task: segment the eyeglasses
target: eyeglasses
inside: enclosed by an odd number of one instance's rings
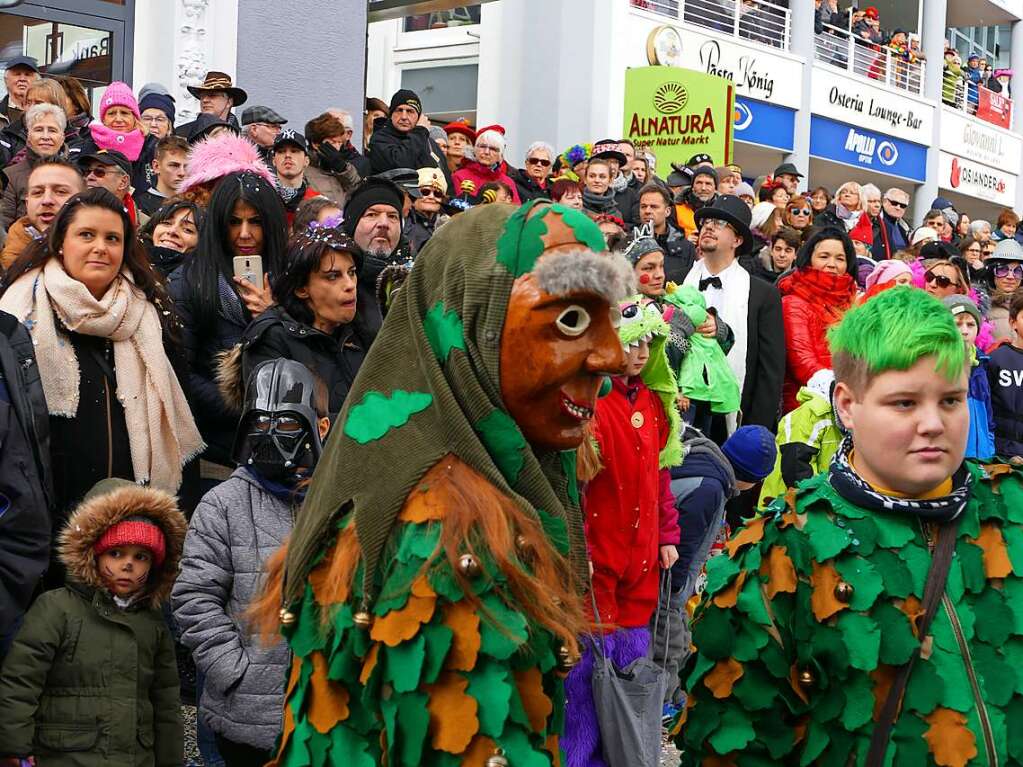
[[[538,165],[544,167],[548,167],[552,164],[550,160],[539,158],[531,157],[526,159],[526,163],[532,165]]]
[[[790,215],[796,216],[800,215],[805,216],[811,215],[812,211],[810,208],[790,208],[789,211]]]
[[[899,201],[892,200],[891,198],[885,198],[886,202],[895,207],[902,209],[908,208],[909,202],[906,203]]]
[[[976,254],[980,254],[983,250],[979,247],[975,246],[974,247],[970,247],[966,249],[966,253]]]
[[[702,221],[701,225],[701,229],[705,228],[716,229],[721,229],[732,226],[724,220],[707,218]]]
[[[162,115],[141,115],[141,121],[148,124],[157,125],[169,124],[169,119]]]
[[[999,278],[1014,277],[1017,279],[1023,280],[1023,266],[1018,265],[998,264],[994,266],[993,271],[994,275]]]
[[[959,286],[959,282],[945,276],[936,274],[932,272],[927,272],[925,275],[925,281],[928,285],[933,282],[943,289],[953,286],[957,287]]]
[[[420,188],[419,190],[421,197],[431,197],[439,199],[443,198],[443,193],[438,190],[431,188]]]

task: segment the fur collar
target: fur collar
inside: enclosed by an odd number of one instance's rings
[[[82,502],[70,518],[59,539],[59,552],[70,579],[96,590],[106,590],[98,571],[93,546],[108,528],[130,516],[143,515],[153,520],[163,531],[166,543],[166,556],[161,570],[151,572],[147,589],[140,601],[151,607],[158,607],[169,595],[178,571],[187,524],[173,496],[161,490],[140,486],[125,487]]]

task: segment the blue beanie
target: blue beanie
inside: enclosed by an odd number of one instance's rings
[[[737,480],[753,483],[761,481],[769,475],[774,468],[777,452],[775,437],[767,428],[757,425],[750,425],[738,428],[722,445],[722,450],[732,466]]]
[[[173,98],[167,95],[154,92],[148,92],[139,102],[139,109],[140,113],[150,108],[155,108],[164,112],[173,126],[175,119],[175,106]]]

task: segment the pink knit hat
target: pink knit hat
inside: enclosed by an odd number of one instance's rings
[[[874,286],[886,283],[895,280],[901,273],[912,274],[912,270],[908,264],[901,260],[893,259],[879,262],[865,280],[865,288],[868,290]]]
[[[110,107],[117,106],[122,106],[126,107],[132,111],[136,118],[140,118],[140,114],[137,102],[130,88],[126,83],[119,81],[115,81],[108,85],[100,102],[100,120],[102,120],[106,112]]]

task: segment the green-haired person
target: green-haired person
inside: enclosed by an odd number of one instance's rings
[[[968,360],[954,321],[939,301],[918,290],[898,286],[853,309],[829,333],[835,377],[835,408],[850,432],[827,471],[800,483],[764,515],[738,531],[708,567],[707,590],[692,627],[695,652],[683,674],[689,703],[674,726],[684,765],[1023,765],[1023,476],[1017,468],[963,461],[970,421],[967,402]]]

